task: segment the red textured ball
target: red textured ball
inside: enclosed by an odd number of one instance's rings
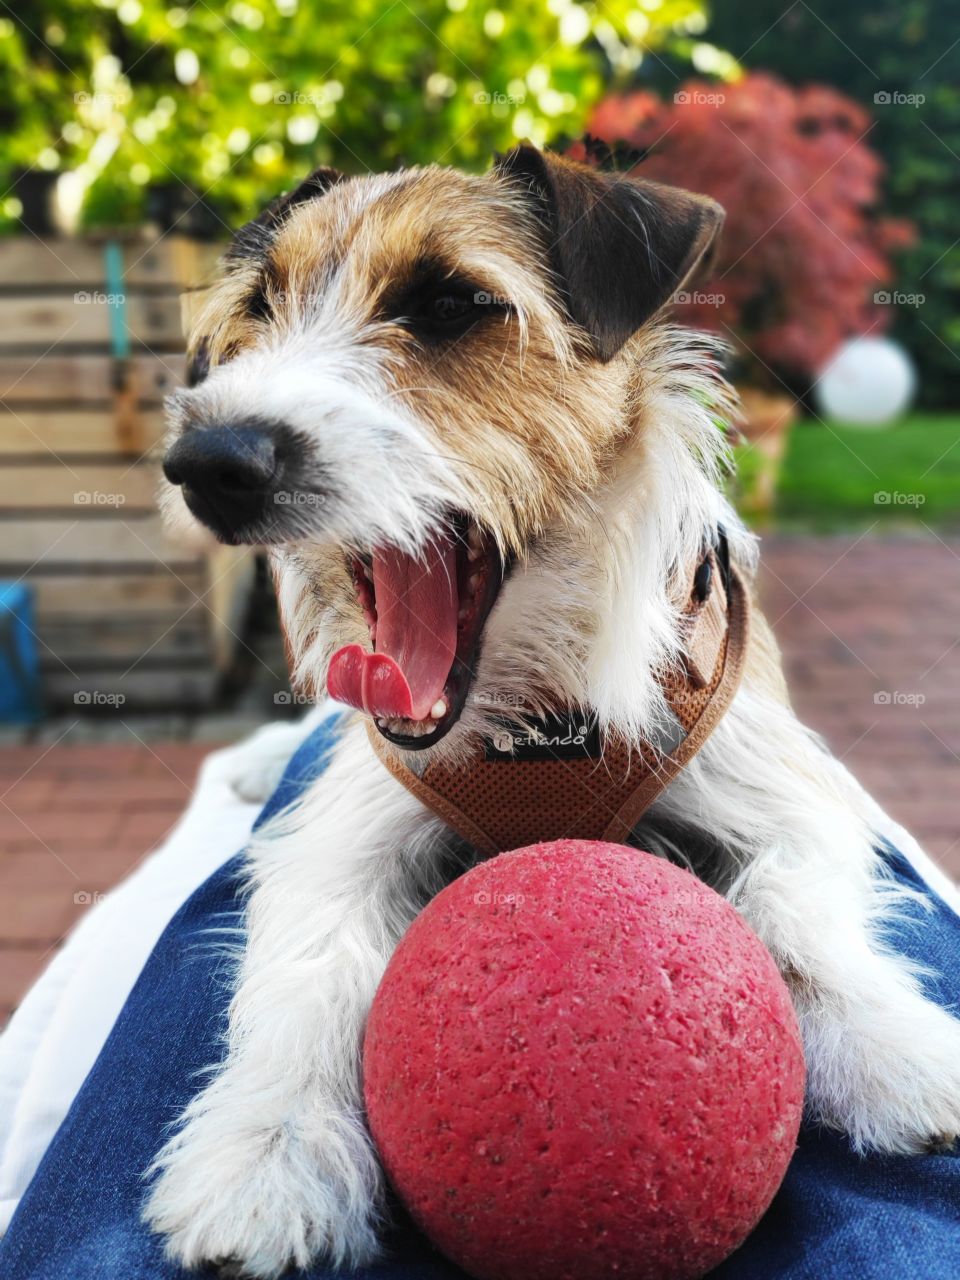
[[[416,1221],[442,1251],[480,1280],[595,1280],[616,1274],[632,1280],[699,1277],[725,1258],[753,1228],[781,1183],[796,1142],[805,1076],[797,1021],[787,990],[764,946],[723,899],[688,873],[648,854],[601,842],[565,840],[506,853],[470,871],[439,894],[413,923],[391,960],[371,1010],[364,1051],[365,1092],[370,1124],[388,1175]]]

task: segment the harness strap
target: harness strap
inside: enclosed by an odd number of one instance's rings
[[[506,745],[501,755],[498,737],[486,745],[485,755],[459,768],[433,761],[419,777],[369,722],[367,728],[373,748],[384,765],[409,791],[480,853],[491,857],[504,850],[565,837],[625,842],[641,817],[703,745],[732,702],[741,681],[749,633],[749,595],[735,566],[727,562],[722,541],[719,553],[711,550],[697,566],[682,621],[685,643],[685,662],[658,677],[674,720],[656,742],[630,743],[616,734],[594,739],[585,714],[574,709],[565,719],[566,734],[554,737],[517,738],[506,729]]]

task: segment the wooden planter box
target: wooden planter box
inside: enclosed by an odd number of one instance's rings
[[[181,382],[184,370],[179,294],[205,278],[217,254],[216,248],[171,235],[152,242],[135,236],[121,242],[122,290],[109,278],[104,240],[0,238],[0,579],[24,581],[33,588],[45,700],[49,708],[109,706],[103,696],[122,694],[124,709],[193,708],[210,705],[233,651],[252,573],[252,558],[226,549],[208,557],[170,543],[155,512],[163,397]],[[129,359],[116,361],[118,324],[129,345]],[[122,291],[124,302],[118,317],[116,297]]]
[[[771,516],[775,507],[777,488],[790,430],[799,415],[799,405],[791,395],[783,392],[767,392],[751,386],[740,386],[739,392],[743,413],[739,431],[756,455],[758,464],[752,493],[738,504],[744,513],[765,520]]]

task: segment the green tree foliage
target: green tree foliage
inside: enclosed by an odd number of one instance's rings
[[[709,37],[736,55],[743,53],[751,66],[773,71],[796,84],[821,83],[837,86],[867,107],[875,122],[865,139],[887,162],[887,208],[915,223],[917,235],[913,246],[898,259],[898,291],[910,300],[899,307],[894,332],[919,363],[921,400],[930,406],[955,404],[960,361],[960,248],[957,212],[960,179],[960,5],[936,0],[846,0],[842,5],[798,4],[774,11],[766,0],[713,0]]]
[[[51,0],[30,7],[22,3],[0,11],[0,178],[7,195],[0,204],[9,224],[17,208],[8,191],[18,168],[59,171],[62,202],[81,208],[85,224],[132,223],[143,216],[148,189],[175,180],[207,195],[221,217],[235,223],[319,162],[357,173],[434,160],[483,170],[493,153],[525,135],[542,142],[579,131],[586,113],[611,81],[635,71],[647,53],[682,46],[704,25],[701,0],[608,0],[583,5],[567,0],[466,0],[238,0],[228,5],[150,0]]]

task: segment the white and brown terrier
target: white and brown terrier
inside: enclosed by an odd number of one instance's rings
[[[359,1066],[364,1018],[393,947],[425,901],[470,860],[470,850],[380,763],[368,727],[410,761],[446,760],[465,768],[508,708],[591,707],[602,733],[649,744],[667,713],[660,673],[683,654],[676,585],[723,527],[734,564],[750,580],[755,546],[718,487],[729,457],[722,426],[735,410],[711,341],[666,323],[660,310],[709,253],[723,216],[711,200],[628,176],[611,175],[520,145],[482,178],[435,167],[353,179],[322,169],[238,233],[191,336],[196,385],[173,396],[166,473],[194,517],[224,541],[269,547],[295,680],[357,706],[324,773],[295,809],[269,824],[249,850],[250,901],[225,1055],[156,1161],[145,1217],[185,1266],[230,1259],[253,1277],[272,1277],[320,1256],[349,1266],[376,1256],[384,1180],[364,1124]],[[740,689],[712,735],[635,827],[634,844],[685,862],[725,893],[769,947],[792,989],[805,1037],[811,1115],[846,1132],[857,1148],[910,1153],[953,1138],[960,1128],[960,1024],[926,997],[908,963],[883,947],[882,927],[903,898],[882,875],[875,847],[889,820],[789,709],[774,640],[756,612]],[[173,486],[164,502],[175,521],[191,519]]]

